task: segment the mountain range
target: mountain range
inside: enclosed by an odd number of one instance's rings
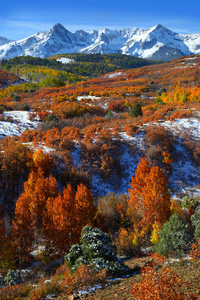
[[[68,31],[65,27],[58,23],[57,23],[48,32],[39,32],[27,38],[17,41],[11,41],[0,36],[0,60],[13,58],[14,56],[28,55],[36,57],[48,57],[55,54],[70,53],[99,53],[103,54],[118,53],[157,60],[169,61],[185,55],[196,54],[200,54],[200,33],[180,34],[172,31],[161,25],[157,25],[145,30],[137,28],[118,30],[103,29],[99,30],[92,30],[88,32],[81,30],[73,32]]]

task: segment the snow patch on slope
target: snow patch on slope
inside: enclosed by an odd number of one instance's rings
[[[15,135],[19,136],[27,129],[33,129],[37,127],[38,123],[37,121],[30,121],[29,118],[29,112],[25,111],[10,111],[8,112],[4,112],[4,119],[8,118],[12,118],[13,120],[13,122],[5,121],[0,121],[0,138],[8,136],[12,136]]]
[[[180,134],[180,136],[186,132],[192,136],[200,142],[200,119],[196,118],[185,118],[181,119],[177,119],[174,121],[169,121],[161,122],[160,125],[173,131],[173,133],[178,134]]]
[[[83,99],[87,99],[92,100],[92,101],[101,99],[101,97],[92,96],[88,95],[84,96],[77,96],[77,101],[81,101]]]
[[[171,188],[175,191],[183,192],[187,189],[195,186],[200,183],[200,169],[191,159],[190,153],[188,153],[187,147],[183,143],[181,139],[183,134],[187,133],[192,139],[198,143],[200,143],[200,118],[184,118],[182,119],[177,119],[173,121],[165,121],[153,124],[165,127],[170,130],[175,135],[179,137],[174,144],[177,153],[174,162],[171,163],[172,168],[171,173],[169,179]]]
[[[59,62],[62,62],[62,64],[67,64],[72,63],[75,61],[73,59],[61,57],[61,58],[56,60]]]
[[[102,77],[107,78],[116,78],[121,76],[125,76],[127,74],[120,72],[115,72],[113,73],[107,74]]]

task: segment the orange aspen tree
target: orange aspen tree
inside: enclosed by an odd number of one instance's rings
[[[163,173],[157,166],[150,167],[146,159],[142,158],[139,163],[137,168],[135,172],[135,176],[131,178],[129,194],[128,204],[132,212],[135,223],[135,229],[139,232],[143,231],[144,234],[150,231],[155,224],[162,224],[166,222],[170,216],[170,195],[167,189],[168,181],[167,177]]]
[[[81,228],[88,224],[92,224],[95,216],[96,214],[96,209],[93,203],[94,201],[91,190],[87,189],[87,188],[85,185],[81,184],[79,186],[78,184],[77,191],[75,197],[76,212],[77,226],[79,226]]]
[[[15,254],[18,259],[19,263],[19,270],[21,270],[21,266],[22,262],[27,260],[28,259],[28,255],[32,248],[32,244],[34,239],[33,228],[31,222],[31,214],[30,212],[28,200],[24,193],[18,199],[16,203],[15,213],[13,221],[12,230],[12,235],[14,239],[15,249]]]
[[[37,242],[37,239],[42,236],[43,220],[46,208],[46,202],[49,197],[55,197],[58,195],[58,191],[55,177],[50,176],[49,178],[43,178],[43,173],[41,172],[37,173],[33,172],[29,176],[28,181],[24,183],[24,191],[17,200],[15,212],[12,229],[12,233],[16,241],[17,246],[16,251],[19,257],[26,257],[27,253],[30,252],[30,249],[34,241]]]
[[[74,191],[70,185],[68,185],[61,194],[60,194],[55,198],[48,198],[46,205],[46,214],[44,220],[44,233],[45,237],[49,250],[58,253],[62,256],[68,252],[72,244],[78,243],[80,234],[76,229],[77,222],[76,217],[75,196]]]
[[[58,191],[56,179],[50,175],[47,179],[43,177],[43,172],[39,171],[38,173],[33,172],[29,175],[29,179],[28,180],[24,185],[24,193],[26,198],[28,202],[30,214],[30,218],[32,225],[34,228],[35,235],[37,236],[41,230],[43,223],[44,211],[45,213],[47,199],[51,197],[54,198],[58,195]]]
[[[33,157],[33,166],[35,170],[39,170],[39,168],[42,172],[43,170],[44,176],[48,176],[51,170],[52,166],[52,158],[50,158],[48,154],[46,154],[40,149],[38,149],[38,150],[34,152]]]
[[[82,228],[87,224],[93,223],[96,212],[96,210],[93,204],[93,199],[91,191],[87,189],[88,188],[81,183],[77,188],[76,195],[70,184],[64,189],[62,193],[55,198],[48,198],[46,205],[46,213],[44,219],[44,235],[49,249],[52,253],[56,253],[61,256],[64,256],[69,250],[72,244],[76,244],[79,240],[81,233]]]

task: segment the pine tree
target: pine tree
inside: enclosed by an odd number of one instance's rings
[[[191,240],[191,235],[187,228],[178,215],[174,214],[170,218],[163,226],[162,230],[159,231],[160,240],[159,241],[155,248],[159,255],[172,256],[182,257],[183,256],[185,251],[187,251],[189,247],[189,243],[192,239]]]
[[[143,114],[142,110],[141,105],[140,103],[135,103],[131,109],[130,113],[130,117],[133,118],[140,116],[144,115]]]

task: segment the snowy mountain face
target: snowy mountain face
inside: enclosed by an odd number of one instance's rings
[[[7,44],[11,42],[13,41],[11,40],[10,40],[4,37],[0,36],[0,46]]]
[[[138,57],[158,60],[169,61],[184,55],[196,54],[200,54],[200,33],[186,35],[173,32],[161,25],[157,25],[146,30],[136,28],[120,30],[115,30],[103,29],[98,31],[94,30],[87,32],[80,30],[73,33],[69,31],[59,23],[47,32],[39,32],[25,39],[8,43],[2,45],[0,36],[0,59],[7,59],[22,55],[29,55],[37,57],[48,57],[55,54],[70,53],[78,52],[81,53],[100,53],[104,54],[115,53],[120,53],[129,55],[133,55]]]

